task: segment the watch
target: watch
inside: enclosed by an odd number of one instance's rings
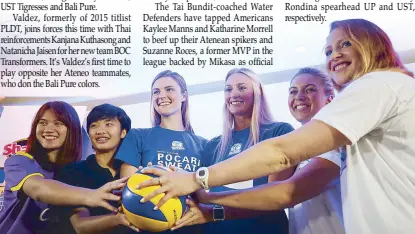
[[[224,207],[217,205],[216,204],[213,208],[213,220],[216,221],[221,221],[225,220],[225,214]]]
[[[196,172],[196,178],[198,183],[203,187],[206,192],[209,192],[209,187],[208,183],[209,171],[207,167],[200,167]]]

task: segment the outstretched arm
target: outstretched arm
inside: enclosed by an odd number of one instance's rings
[[[185,204],[189,205],[189,209],[185,215],[181,219],[176,222],[174,227],[170,230],[175,230],[185,226],[190,226],[192,225],[208,223],[213,221],[213,211],[214,207],[213,205],[209,205],[198,203],[189,199],[187,199]],[[226,220],[239,219],[244,218],[255,217],[260,215],[269,214],[269,211],[263,211],[247,209],[243,209],[232,207],[224,207],[225,217]]]
[[[216,193],[210,193],[198,192],[200,202],[207,203],[213,203],[225,206],[240,208],[259,210],[278,210],[294,206],[300,203],[308,200],[322,193],[332,181],[340,176],[340,169],[338,165],[324,158],[314,158],[305,167],[298,171],[288,180],[279,182],[275,182],[250,189],[244,190],[220,192]]]
[[[269,175],[273,173],[281,171],[294,166],[303,161],[350,143],[349,139],[336,129],[318,120],[313,120],[300,128],[292,132],[277,138],[272,138],[257,144],[234,157],[209,167],[209,178],[208,182],[210,187],[214,187]],[[189,194],[202,188],[200,184],[196,181],[195,173],[173,172],[175,173],[165,172],[152,168],[147,168],[144,173],[151,173],[159,176],[159,178],[154,178],[144,182],[139,185],[140,188],[162,183],[161,187],[151,193],[142,200],[144,202],[157,195],[162,193],[166,194],[156,206],[159,207],[172,197]],[[256,156],[261,154],[261,158]]]
[[[117,211],[117,209],[111,206],[107,201],[108,200],[118,201],[120,198],[112,193],[112,191],[123,187],[127,178],[123,178],[106,184],[100,188],[96,190],[76,187],[65,184],[55,180],[45,179],[42,176],[34,175],[25,180],[21,190],[28,196],[38,201],[53,205],[84,205],[92,207],[96,207],[100,206],[112,211]]]
[[[312,120],[301,128],[280,137],[270,139],[262,142],[246,150],[234,157],[209,167],[209,183],[210,187],[215,187],[221,185],[243,181],[268,175],[296,165],[300,162],[324,153],[338,148],[349,143],[349,141],[344,135],[334,128],[318,120]],[[261,157],[255,157],[255,155],[261,155]]]
[[[212,203],[221,205],[225,207],[225,214],[226,219],[231,219],[251,217],[256,216],[272,211],[279,210],[290,207],[310,199],[323,192],[329,184],[332,181],[340,176],[340,169],[338,165],[324,158],[315,158],[303,168],[295,173],[292,177],[285,181],[276,182],[244,190],[236,190],[223,192],[207,193],[202,190],[197,191],[198,199],[201,203]],[[213,206],[189,202],[190,210],[182,219],[180,219],[172,230],[186,226],[204,223],[212,221],[212,214]]]

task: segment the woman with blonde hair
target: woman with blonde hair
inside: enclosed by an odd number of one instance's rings
[[[343,146],[341,178],[343,215],[346,233],[407,233],[414,229],[415,174],[413,168],[415,168],[415,81],[412,73],[406,69],[394,50],[387,34],[375,24],[363,19],[350,19],[333,22],[330,27],[330,33],[327,38],[325,52],[327,58],[325,66],[340,92],[332,102],[324,107],[312,120],[292,133],[265,141],[231,159],[207,168],[202,168],[194,174],[174,173],[164,173],[159,170],[149,169],[145,171],[161,176],[159,180],[150,180],[140,185],[142,187],[161,182],[162,187],[148,196],[145,200],[159,193],[167,193],[158,205],[173,196],[190,193],[203,187],[208,188],[267,175],[292,167],[300,162]],[[200,176],[199,171],[208,172],[208,176]],[[270,196],[268,202],[279,202]]]
[[[190,172],[195,171],[200,167],[201,151],[206,144],[207,140],[194,134],[189,118],[189,97],[186,83],[183,77],[176,72],[167,70],[158,74],[154,79],[151,86],[151,114],[152,128],[139,128],[131,129],[121,144],[116,154],[115,158],[123,161],[121,168],[121,176],[129,176],[133,174],[141,167],[149,164],[160,165],[167,167],[174,166]],[[189,227],[180,231],[179,233],[194,233],[198,232],[197,227]]]
[[[245,68],[233,69],[226,74],[224,94],[225,98],[223,111],[224,117],[223,132],[221,136],[216,137],[209,141],[203,152],[202,162],[204,166],[209,166],[232,157],[263,140],[285,134],[293,130],[292,126],[286,123],[273,121],[268,106],[264,93],[262,85],[257,74],[250,70]],[[251,233],[255,232],[262,233],[279,233],[283,234],[288,233],[288,224],[286,215],[284,211],[262,212],[257,212],[247,209],[242,209],[210,205],[196,204],[189,199],[190,211],[180,220],[177,223],[173,230],[177,229],[183,226],[199,224],[209,222],[204,228],[205,233]],[[240,183],[230,184],[212,189],[212,191],[221,191],[238,190],[252,187],[268,183],[269,179],[267,176],[262,177]],[[273,180],[283,179],[285,175],[279,174],[272,177]],[[293,171],[287,171],[286,174],[291,175]],[[212,221],[223,221],[221,222],[211,222]]]

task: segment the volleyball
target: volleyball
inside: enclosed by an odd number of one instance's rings
[[[137,185],[147,180],[158,176],[150,174],[142,174],[140,169],[129,178],[122,194],[122,205],[123,211],[129,221],[135,226],[143,230],[153,232],[160,232],[169,229],[174,225],[176,221],[180,219],[185,212],[187,206],[185,202],[186,196],[171,198],[157,210],[153,210],[155,206],[164,195],[165,194],[160,194],[144,203],[139,202],[144,197],[160,187],[160,185],[151,186],[141,189],[136,189]],[[152,166],[167,171],[173,171],[168,168],[158,165]]]

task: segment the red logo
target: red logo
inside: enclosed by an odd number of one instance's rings
[[[27,139],[25,138],[23,139],[21,139],[9,144],[5,145],[4,148],[3,152],[3,156],[8,157],[9,157],[14,154],[15,154],[20,151],[25,151],[27,146]]]

